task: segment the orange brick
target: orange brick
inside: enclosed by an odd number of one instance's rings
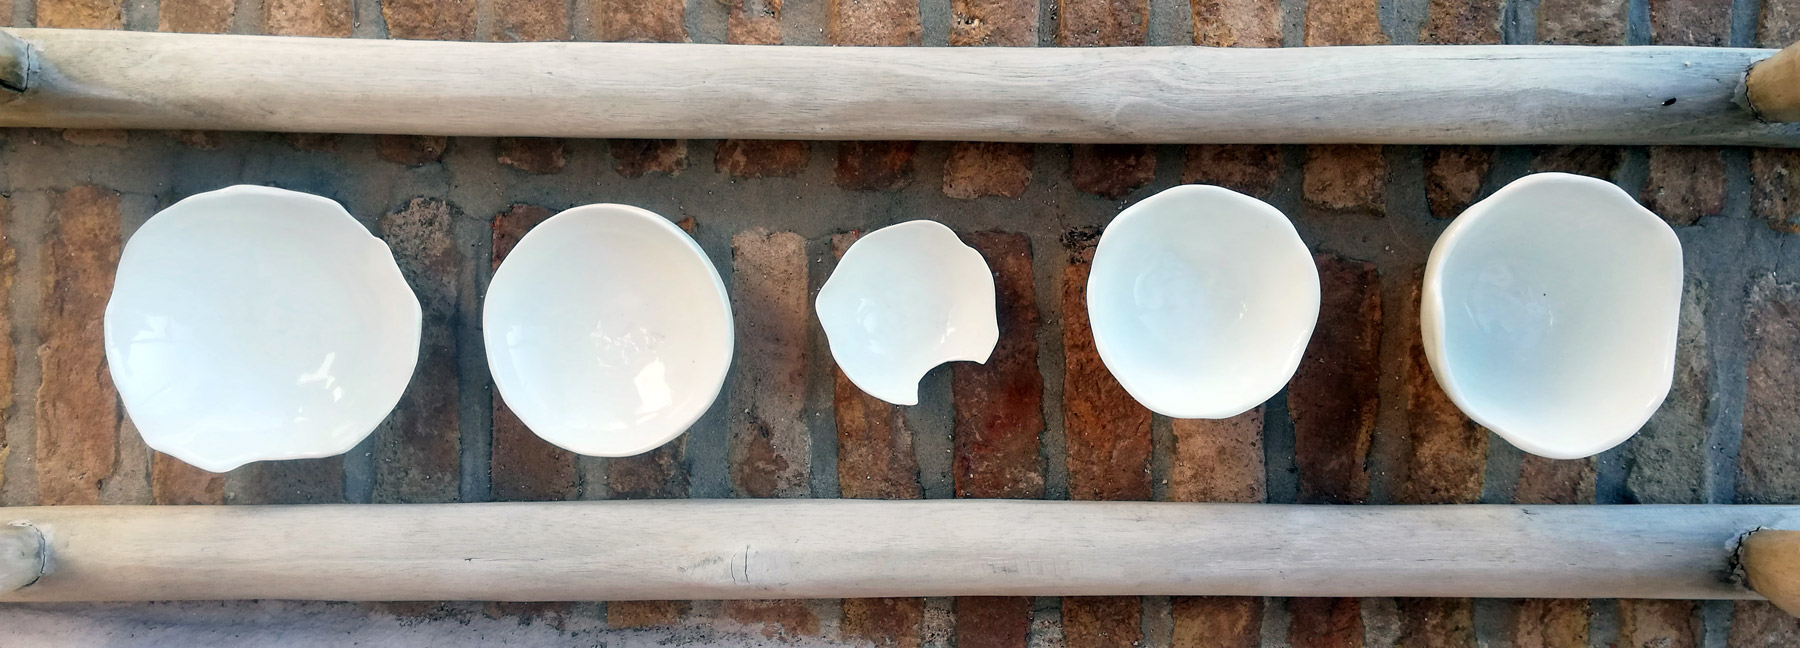
[[[1133,596],[1111,597],[1066,597],[1062,599],[1062,615],[1064,639],[1068,648],[1110,648],[1141,645],[1143,638],[1141,627],[1141,599]]]
[[[1145,46],[1148,27],[1149,0],[1061,0],[1058,4],[1059,13],[1057,40],[1062,47]]]
[[[1299,473],[1300,501],[1308,503],[1362,503],[1369,495],[1368,459],[1378,405],[1380,326],[1382,313],[1379,276],[1373,264],[1326,254],[1316,255],[1322,290],[1320,317],[1299,368],[1289,385],[1289,410],[1294,423],[1296,465]]]
[[[206,471],[187,464],[168,455],[152,451],[151,480],[152,499],[158,505],[187,505],[220,504],[224,502],[225,475]]]
[[[843,617],[842,626],[845,638],[879,647],[914,648],[921,647],[924,611],[924,598],[859,598],[842,600]]]
[[[158,30],[165,32],[200,33],[225,33],[230,30],[235,12],[236,4],[235,0],[165,0],[159,4]]]
[[[265,33],[272,35],[325,37],[349,37],[352,32],[352,8],[349,0],[263,0],[263,28]]]
[[[1496,44],[1501,42],[1500,26],[1503,1],[1499,0],[1429,0],[1426,20],[1420,35],[1420,43],[1425,44]]]
[[[1514,622],[1514,647],[1519,648],[1589,648],[1589,601],[1580,599],[1530,599],[1518,602]]]
[[[1378,0],[1310,0],[1306,4],[1303,42],[1307,46],[1362,45],[1388,44],[1389,39],[1381,29],[1378,12]]]
[[[381,10],[390,38],[428,40],[473,40],[475,36],[476,8],[474,0],[384,0],[381,4]]]
[[[1622,648],[1699,648],[1699,627],[1696,602],[1691,601],[1665,600],[1637,600],[1628,599],[1619,601],[1620,637],[1617,647]]]
[[[492,0],[491,13],[494,20],[489,40],[507,42],[561,41],[570,39],[570,28],[569,3],[557,0]]]
[[[1032,177],[1031,167],[1035,148],[1029,144],[989,142],[959,142],[953,144],[945,164],[942,191],[951,198],[968,199],[990,196],[1016,198],[1023,195]]]
[[[1039,1],[1035,0],[952,0],[952,16],[948,43],[953,46],[991,46],[1028,47],[1037,45]]]
[[[681,0],[595,0],[589,4],[588,18],[595,39],[603,41],[626,42],[686,42],[685,17],[685,3]]]
[[[1263,599],[1251,597],[1171,597],[1171,609],[1173,624],[1171,648],[1258,648],[1261,644],[1262,619],[1264,611]]]
[[[1373,145],[1314,145],[1307,147],[1303,181],[1303,196],[1309,204],[1326,211],[1359,213],[1379,216],[1385,212],[1385,193],[1387,177],[1387,164],[1382,147]]]
[[[36,27],[53,28],[120,30],[124,27],[122,2],[118,0],[36,0]]]
[[[1040,460],[1040,437],[1045,427],[1042,411],[1043,376],[1037,363],[1040,315],[1037,309],[1030,240],[1023,234],[976,231],[963,239],[982,254],[995,278],[999,341],[986,364],[958,363],[951,367],[955,414],[955,453],[953,471],[957,497],[1038,498],[1044,494],[1044,478]]]
[[[1279,3],[1259,0],[1193,0],[1190,5],[1194,28],[1193,41],[1195,45],[1218,47],[1279,47],[1281,43]]]
[[[52,196],[50,232],[42,256],[42,304],[37,324],[42,382],[37,392],[35,462],[42,505],[97,504],[101,482],[113,473],[121,414],[104,355],[102,319],[121,251],[120,195],[96,186],[79,186]]]
[[[1091,240],[1077,243],[1065,268],[1061,302],[1065,359],[1064,404],[1070,498],[1081,500],[1150,500],[1152,492],[1149,469],[1151,448],[1150,411],[1135,401],[1103,365],[1092,337],[1086,306],[1086,286],[1094,248]]]
[[[919,7],[917,3],[903,0],[828,0],[827,35],[829,42],[835,45],[874,46],[906,46],[919,44],[921,33]]]
[[[608,627],[614,629],[634,629],[675,626],[685,616],[690,606],[689,602],[683,601],[619,601],[609,602],[606,607],[606,619]]]
[[[769,638],[794,639],[819,636],[821,623],[816,612],[803,600],[782,599],[778,600],[730,600],[724,602],[724,612],[727,617],[739,623],[759,629],[764,636]]]
[[[772,233],[760,228],[736,234],[732,239],[734,258],[732,289],[734,316],[738,319],[737,366],[730,389],[730,463],[735,494],[750,497],[795,497],[810,494],[810,433],[801,415],[808,383],[807,361],[810,335],[809,272],[804,238],[790,232]]]
[[[781,28],[781,12],[783,4],[782,0],[730,0],[725,2],[728,6],[728,41],[737,44],[777,45],[782,43]]]

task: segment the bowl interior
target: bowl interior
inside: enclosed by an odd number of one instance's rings
[[[571,451],[598,456],[623,456],[649,451],[680,434],[706,410],[719,392],[731,357],[733,338],[730,310],[724,289],[713,266],[691,239],[659,215],[620,205],[592,205],[564,211],[536,227],[510,252],[490,283],[484,311],[484,334],[494,379],[509,407],[538,435]]]
[[[420,308],[385,246],[329,199],[255,186],[196,195],[151,218],[131,239],[123,253],[104,323],[110,367],[129,414],[149,445],[201,467],[221,472],[253,460],[326,456],[346,451],[371,431],[395,405],[410,378],[418,351]]]
[[[1679,243],[1666,225],[1613,186],[1600,180],[1568,177],[1534,179],[1534,183],[1490,198],[1464,214],[1454,241],[1435,262],[1442,319],[1441,377],[1468,414],[1533,452],[1559,458],[1588,456],[1627,438],[1654,412],[1668,391],[1672,372],[1682,275]]]
[[[1186,186],[1169,190],[1127,209],[1106,230],[1094,257],[1089,283],[1089,312],[1095,339],[1106,365],[1134,397],[1155,411],[1181,418],[1222,418],[1240,413],[1271,397],[1292,376],[1317,320],[1320,287],[1313,259],[1284,215],[1265,203],[1218,187]]]

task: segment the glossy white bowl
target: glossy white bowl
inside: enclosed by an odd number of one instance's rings
[[[553,216],[529,231],[513,248],[491,278],[484,308],[484,336],[492,377],[507,406],[537,435],[560,447],[583,455],[617,457],[649,452],[680,435],[704,413],[719,394],[731,361],[734,341],[731,308],[724,285],[708,257],[690,237],[665,218],[643,209],[613,203],[576,207]]]
[[[1295,373],[1317,320],[1320,304],[1320,285],[1315,262],[1289,220],[1278,210],[1260,200],[1217,186],[1185,185],[1166,190],[1125,209],[1106,228],[1095,251],[1087,291],[1089,316],[1095,342],[1103,363],[1135,399],[1157,413],[1176,418],[1228,418],[1252,409],[1279,391]]]
[[[836,363],[853,383],[870,395],[893,404],[916,405],[918,382],[932,367],[951,361],[986,362],[998,340],[994,281],[990,269],[977,251],[963,243],[948,227],[934,221],[916,220],[879,229],[864,235],[851,245],[819,292],[815,306]]]
[[[1671,228],[1613,184],[1599,179],[1560,173],[1542,173],[1521,178],[1463,212],[1439,238],[1430,256],[1423,288],[1422,330],[1426,353],[1440,386],[1467,415],[1527,452],[1554,459],[1577,459],[1605,451],[1631,437],[1659,407],[1672,384],[1683,276],[1682,247]]]
[[[388,248],[335,202],[319,196],[259,186],[235,186],[186,198],[150,218],[125,245],[103,324],[110,372],[130,417],[150,447],[207,470],[221,473],[252,461],[330,456],[348,451],[370,433],[396,405],[414,370],[420,343],[420,305],[403,278]]]

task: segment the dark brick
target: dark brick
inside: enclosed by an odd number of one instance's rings
[[[1026,648],[1032,619],[1032,599],[1025,597],[958,597],[955,602],[955,647],[960,648]]]
[[[1678,339],[1675,374],[1672,389],[1664,404],[1641,430],[1626,445],[1626,483],[1629,500],[1636,503],[1669,504],[1704,502],[1707,455],[1705,448],[1711,399],[1710,381],[1712,369],[1703,306],[1706,291],[1698,282],[1690,282],[1684,290]]]
[[[1722,47],[1729,45],[1732,7],[1732,0],[1649,0],[1653,44],[1665,45]]]
[[[65,129],[60,132],[64,140],[78,146],[91,147],[97,147],[102,146],[116,148],[125,148],[129,143],[129,136],[127,131],[116,129]]]
[[[447,149],[448,138],[439,136],[381,135],[376,137],[377,153],[382,160],[410,166],[417,166],[439,161]]]
[[[1387,176],[1387,164],[1382,147],[1373,145],[1313,145],[1307,147],[1303,181],[1303,196],[1309,204],[1327,211],[1381,215],[1385,210],[1385,191]]]
[[[1775,230],[1788,233],[1800,233],[1800,149],[1753,149],[1751,157],[1751,213]]]
[[[806,167],[810,156],[810,145],[807,141],[789,140],[724,140],[717,146],[715,157],[715,170],[739,178],[792,177],[799,175]]]
[[[1594,504],[1595,492],[1595,467],[1593,458],[1574,460],[1554,460],[1527,454],[1522,459],[1520,476],[1515,489],[1514,501],[1523,504]]]
[[[121,0],[36,0],[36,27],[115,30],[123,29],[123,12]]]
[[[735,494],[750,497],[799,497],[810,493],[810,435],[801,415],[808,383],[809,305],[809,271],[804,239],[793,232],[772,233],[760,228],[733,236],[734,268],[731,291],[737,326],[737,366],[730,389],[730,461]]]
[[[842,627],[845,638],[878,647],[917,648],[921,645],[924,610],[924,598],[858,598],[842,600],[843,619]]]
[[[1537,12],[1538,28],[1537,34],[1540,42],[1547,44],[1585,45],[1620,45],[1625,43],[1627,0],[1540,0]]]
[[[160,505],[189,505],[220,504],[224,502],[225,475],[206,471],[187,464],[168,455],[152,451],[151,486],[153,501]]]
[[[1061,0],[1058,4],[1059,15],[1057,41],[1062,47],[1145,46],[1148,27],[1149,0]]]
[[[285,133],[281,136],[288,144],[297,150],[310,152],[335,153],[341,149],[342,139],[341,135],[326,133]]]
[[[841,498],[916,499],[922,497],[917,459],[913,445],[913,433],[908,425],[902,408],[866,394],[834,366],[834,406],[838,440],[838,472]],[[840,260],[858,237],[856,233],[843,233],[832,236],[833,255]]]
[[[971,199],[988,196],[1019,197],[1024,193],[1031,179],[1034,148],[1031,144],[990,142],[959,142],[953,144],[945,164],[942,190],[947,196],[960,199]]]
[[[105,188],[83,185],[52,195],[48,237],[42,255],[42,304],[37,323],[41,383],[37,391],[35,463],[42,505],[99,504],[100,485],[115,469],[120,412],[105,358],[102,319],[121,251],[120,195]]]
[[[1181,182],[1188,184],[1208,184],[1220,186],[1249,195],[1266,198],[1272,194],[1282,172],[1282,156],[1280,147],[1270,145],[1191,145],[1187,147]]]
[[[222,134],[216,131],[199,131],[189,130],[187,131],[168,131],[170,137],[186,146],[199,150],[219,150],[223,145],[221,140]]]
[[[1256,648],[1261,645],[1262,620],[1264,609],[1263,599],[1252,597],[1171,597],[1173,627],[1171,648]]]
[[[919,4],[904,0],[828,0],[827,36],[830,43],[836,45],[867,46],[896,46],[919,45],[921,36]]]
[[[1476,644],[1473,622],[1472,603],[1470,599],[1450,598],[1403,598],[1396,600],[1401,619],[1401,634],[1397,645],[1407,648],[1475,648]]]
[[[1651,147],[1649,151],[1649,173],[1639,199],[1648,208],[1675,226],[1692,225],[1702,217],[1716,215],[1723,211],[1725,199],[1725,165],[1721,149],[1713,147]]]
[[[1293,648],[1362,648],[1364,636],[1359,598],[1294,598],[1287,601],[1290,620],[1289,641]]]
[[[1069,176],[1072,185],[1078,190],[1112,200],[1121,199],[1154,181],[1156,162],[1155,149],[1149,145],[1126,144],[1077,144],[1072,147]]]
[[[595,39],[603,41],[626,42],[686,42],[685,17],[685,3],[681,0],[595,0],[589,4],[588,18]]]
[[[0,316],[0,420],[16,412],[15,407],[19,404],[14,401],[16,348],[13,343],[14,323],[10,316]],[[6,196],[0,195],[0,304],[11,304],[17,269],[16,251],[9,233],[5,229],[12,221],[10,202]],[[0,439],[0,485],[5,483],[4,455],[10,451],[4,441]]]
[[[1086,286],[1093,253],[1091,242],[1072,250],[1065,270],[1061,302],[1065,359],[1064,402],[1070,498],[1080,500],[1150,500],[1152,493],[1149,466],[1151,448],[1150,411],[1135,401],[1103,365],[1095,346],[1086,308]]]
[[[1381,309],[1379,276],[1373,264],[1322,253],[1316,256],[1322,291],[1320,317],[1299,368],[1290,383],[1288,404],[1295,430],[1295,459],[1299,474],[1300,500],[1307,503],[1361,503],[1369,496],[1368,458],[1379,399],[1379,361]]]
[[[390,38],[403,39],[464,41],[475,38],[476,6],[475,0],[382,0],[381,10]]]
[[[416,503],[456,501],[458,495],[460,451],[458,356],[457,334],[462,325],[460,314],[460,275],[466,259],[452,234],[459,211],[442,200],[415,198],[403,209],[385,215],[381,223],[382,235],[422,306],[421,352],[415,373],[400,402],[375,436],[375,501]]]
[[[1303,43],[1307,46],[1360,45],[1388,44],[1389,40],[1380,27],[1378,12],[1378,0],[1311,0],[1306,3]]]
[[[1734,613],[1727,641],[1728,648],[1790,648],[1800,644],[1800,617],[1793,616],[1766,601],[1735,601]]]
[[[314,459],[273,461],[254,463],[240,469],[246,476],[243,488],[235,493],[227,491],[227,504],[309,504],[338,503],[344,502],[343,487],[342,457],[326,457]]]
[[[619,601],[609,602],[606,607],[606,619],[608,627],[614,629],[634,629],[675,626],[687,613],[690,606],[689,602],[679,601],[653,600],[655,601]]]
[[[1141,645],[1143,638],[1141,627],[1141,598],[1133,596],[1109,597],[1066,597],[1062,599],[1063,635],[1067,648],[1112,648]]]
[[[1501,42],[1500,26],[1503,0],[1429,0],[1426,19],[1420,34],[1420,44],[1497,44]]]
[[[1529,599],[1517,602],[1514,620],[1514,648],[1589,648],[1589,601],[1580,599]]]
[[[1169,481],[1169,500],[1195,502],[1262,502],[1266,497],[1266,482],[1262,436],[1264,409],[1259,407],[1229,419],[1216,420],[1196,419],[1173,419],[1171,425],[1175,440]]]
[[[957,497],[1016,498],[1036,499],[1044,495],[1044,478],[1040,458],[1040,437],[1045,427],[1043,416],[1043,376],[1037,363],[1040,318],[1035,295],[1030,239],[1021,233],[977,232],[965,236],[963,240],[982,254],[995,278],[999,341],[986,364],[958,363],[952,367],[955,420],[954,483]]]
[[[1408,422],[1406,433],[1407,446],[1402,458],[1403,471],[1393,497],[1399,504],[1473,504],[1481,498],[1489,434],[1460,411],[1439,385],[1426,357],[1419,326],[1405,326],[1407,362],[1406,360],[1403,386]],[[1403,321],[1416,322],[1420,305],[1423,268],[1413,274],[1407,302],[1404,306]]]
[[[622,177],[637,178],[653,173],[674,176],[687,167],[687,143],[682,140],[615,139],[609,141],[609,150],[615,162],[614,168]]]
[[[573,499],[578,489],[574,454],[553,445],[532,433],[504,403],[500,393],[496,389],[493,393],[492,433],[490,480],[493,499],[505,501],[536,501]],[[505,256],[531,228],[555,214],[551,210],[529,205],[516,205],[495,217],[493,224],[493,267],[497,269]]]
[[[1605,179],[1611,179],[1620,165],[1622,149],[1617,147],[1578,145],[1540,147],[1531,166],[1533,172],[1563,172]]]
[[[1039,1],[1035,0],[952,0],[952,16],[948,43],[953,46],[989,46],[1028,47],[1037,45]]]
[[[1617,648],[1698,648],[1699,630],[1696,617],[1696,603],[1692,601],[1666,600],[1627,600],[1619,600],[1620,636]]]
[[[840,188],[859,191],[896,191],[911,184],[913,172],[913,164],[918,142],[858,141],[847,141],[838,143],[835,170],[835,182]]]
[[[225,33],[230,30],[235,12],[236,4],[235,0],[164,0],[159,6],[158,31],[189,33]]]
[[[1495,149],[1487,146],[1447,146],[1425,148],[1426,193],[1431,214],[1438,218],[1453,218],[1477,200],[1484,179],[1492,165]]]
[[[263,0],[263,32],[272,35],[326,37],[349,37],[352,32],[352,8],[349,0]]]
[[[1757,38],[1759,47],[1772,48],[1782,48],[1800,40],[1800,1],[1792,0],[1765,0],[1761,5]]]
[[[689,492],[688,474],[684,460],[685,450],[685,438],[678,438],[650,452],[630,457],[611,458],[606,460],[606,474],[608,490],[615,499],[666,499],[687,497]]]
[[[725,615],[736,622],[759,629],[764,637],[790,640],[818,636],[820,632],[820,621],[815,611],[803,600],[731,600],[723,602]]]
[[[533,174],[554,174],[562,171],[566,164],[566,146],[563,140],[554,138],[529,138],[503,137],[495,140],[496,159],[501,164]]]
[[[1749,356],[1736,497],[1739,504],[1786,504],[1800,502],[1800,402],[1794,395],[1800,393],[1800,295],[1793,286],[1773,284],[1765,280],[1752,289],[1746,335]]]
[[[1190,7],[1194,26],[1193,41],[1195,45],[1218,47],[1279,47],[1281,43],[1279,3],[1259,0],[1192,0]]]

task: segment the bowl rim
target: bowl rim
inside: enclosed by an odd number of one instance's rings
[[[387,242],[374,234],[335,200],[311,193],[261,185],[237,184],[188,196],[158,211],[145,221],[122,246],[118,269],[123,269],[133,254],[132,244],[146,233],[154,234],[175,224],[157,218],[186,204],[249,196],[271,197],[296,203],[314,203],[336,217],[316,221],[327,227],[344,227],[362,235],[375,244],[362,250],[348,250],[350,254],[383,255],[377,275],[362,283],[373,292],[390,293],[384,298],[396,300],[408,312],[400,324],[412,323],[407,329],[414,352],[405,371],[407,378],[374,420],[359,434],[346,436],[346,442],[307,451],[243,453],[226,456],[211,456],[187,446],[168,445],[165,439],[152,437],[138,421],[132,420],[146,446],[209,472],[224,473],[254,462],[322,458],[345,454],[360,444],[385,422],[403,398],[417,370],[422,338],[422,308],[416,294],[400,269]],[[117,373],[124,364],[105,332],[110,326],[112,312],[119,299],[117,274],[103,316],[103,344],[110,375],[115,384],[124,384]],[[132,398],[119,389],[120,401],[129,417]]]
[[[1667,222],[1640,204],[1616,184],[1600,178],[1560,172],[1542,172],[1522,176],[1465,209],[1441,233],[1429,254],[1421,287],[1420,321],[1422,346],[1436,382],[1462,413],[1522,450],[1545,458],[1561,460],[1582,459],[1607,451],[1634,437],[1661,407],[1672,387],[1680,331],[1679,310],[1685,286],[1685,262],[1679,238]],[[1532,435],[1495,425],[1487,413],[1474,406],[1457,380],[1444,338],[1445,320],[1443,293],[1443,266],[1467,236],[1463,234],[1490,213],[1496,206],[1515,194],[1541,191],[1544,185],[1578,186],[1615,200],[1626,218],[1636,219],[1654,233],[1654,242],[1673,258],[1674,300],[1677,309],[1676,320],[1669,328],[1668,352],[1659,357],[1655,387],[1660,395],[1628,419],[1632,424],[1617,431],[1595,436],[1599,441],[1568,452],[1539,443]]]
[[[1205,184],[1183,184],[1158,192],[1124,209],[1106,225],[1095,247],[1085,293],[1089,329],[1102,363],[1108,371],[1135,400],[1158,414],[1179,419],[1227,419],[1247,412],[1266,402],[1287,387],[1303,359],[1317,325],[1322,299],[1322,288],[1313,252],[1299,234],[1292,220],[1278,208],[1258,198],[1221,186]],[[1100,260],[1109,240],[1119,240],[1114,234],[1121,224],[1143,218],[1153,205],[1178,200],[1229,201],[1245,207],[1246,211],[1280,226],[1275,236],[1289,253],[1296,254],[1311,272],[1303,274],[1312,280],[1305,285],[1309,316],[1299,345],[1270,365],[1273,370],[1267,375],[1280,377],[1254,392],[1259,397],[1201,407],[1191,400],[1173,407],[1171,403],[1153,403],[1140,396],[1142,385],[1135,378],[1123,375],[1112,368],[1123,359],[1122,352],[1111,346],[1111,339],[1092,326],[1096,286],[1106,283],[1093,281],[1093,274],[1100,266]],[[1258,259],[1256,263],[1270,263],[1272,259]]]
[[[491,296],[496,287],[523,280],[503,279],[519,272],[517,264],[508,272],[508,262],[533,239],[550,237],[560,221],[565,223],[592,216],[623,218],[637,224],[647,224],[656,232],[671,235],[682,244],[682,249],[705,268],[722,311],[725,342],[714,359],[719,367],[715,375],[706,376],[710,388],[706,406],[698,408],[669,431],[653,436],[646,435],[640,443],[623,447],[628,449],[595,452],[593,448],[559,442],[539,433],[532,420],[536,415],[508,407],[534,435],[555,446],[584,456],[601,457],[629,457],[652,451],[683,435],[716,404],[733,364],[737,333],[730,295],[710,257],[688,233],[663,216],[644,208],[618,203],[591,203],[565,209],[535,225],[519,239],[491,275],[482,302],[482,321],[484,352],[495,389],[504,401],[511,400],[507,395],[509,389],[492,369],[496,362],[496,348],[491,338],[496,329],[490,324],[493,313]]]

